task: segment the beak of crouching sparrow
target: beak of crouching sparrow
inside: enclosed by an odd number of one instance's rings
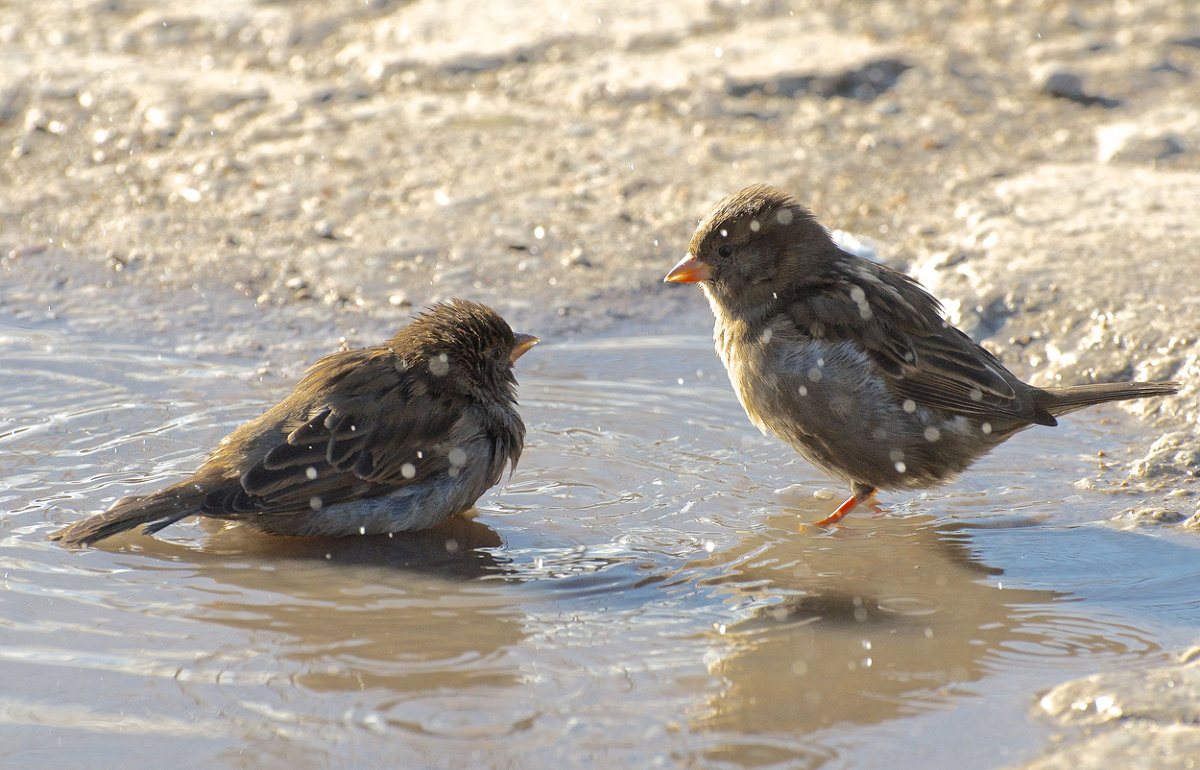
[[[675,265],[665,277],[663,282],[694,283],[711,279],[711,267],[688,253]]]
[[[514,333],[514,343],[510,355],[510,362],[515,363],[523,354],[529,350],[540,341],[537,337],[529,334],[519,333]]]

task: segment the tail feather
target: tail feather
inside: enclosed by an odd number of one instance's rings
[[[151,525],[155,531],[196,512],[195,507],[173,494],[165,494],[168,490],[150,495],[127,497],[120,499],[107,511],[94,515],[56,531],[49,536],[51,540],[56,540],[67,546],[89,545],[95,542],[141,525],[158,522]]]
[[[1047,398],[1043,408],[1055,417],[1086,407],[1106,402],[1175,394],[1179,389],[1179,384],[1174,382],[1128,382],[1124,383],[1101,383],[1046,389]]]

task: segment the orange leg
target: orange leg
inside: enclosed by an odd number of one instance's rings
[[[875,490],[873,489],[863,494],[855,493],[827,517],[819,521],[815,522],[815,526],[829,526],[838,522],[851,512],[861,503],[874,495]]]

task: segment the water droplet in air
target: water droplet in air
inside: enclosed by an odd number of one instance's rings
[[[306,477],[310,480],[315,480],[318,476],[318,472],[316,468],[310,465],[305,472]]]
[[[927,441],[931,443],[938,441],[940,438],[940,432],[936,427],[930,426],[925,429],[924,436]]]
[[[916,404],[914,400],[910,399],[905,399],[902,405],[903,410],[907,413],[914,413],[916,410]]]
[[[414,464],[406,462],[401,465],[400,471],[403,478],[408,479],[414,478],[416,474],[416,469]]]
[[[323,502],[321,497],[317,496],[312,496],[309,501],[310,507],[315,511],[320,510],[323,506]]]
[[[431,374],[435,376],[442,376],[447,374],[449,369],[448,361],[448,357],[446,353],[441,353],[429,360],[428,367]]]
[[[983,434],[988,435],[992,432],[992,425],[988,422],[984,422],[981,426],[981,430]]]

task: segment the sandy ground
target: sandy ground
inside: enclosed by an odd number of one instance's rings
[[[337,342],[377,342],[416,309],[443,297],[468,296],[494,304],[517,328],[555,339],[645,330],[698,331],[710,325],[709,311],[696,291],[660,283],[706,209],[725,193],[762,180],[796,192],[827,226],[855,234],[890,263],[912,270],[944,300],[952,317],[1037,384],[1131,378],[1178,379],[1186,386],[1180,398],[1131,405],[1158,440],[1143,458],[1114,459],[1103,473],[1129,501],[1118,526],[1200,528],[1193,478],[1200,467],[1200,287],[1200,6],[1175,0],[1114,4],[948,2],[629,2],[625,0],[270,3],[230,0],[207,2],[49,2],[0,3],[0,311],[33,322],[53,316],[125,337],[152,331],[174,346],[203,353],[310,359]],[[1036,767],[1095,767],[1120,757],[1130,738],[1169,768],[1200,752],[1194,707],[1122,710],[1119,700],[1090,723],[1078,719],[1112,683],[1084,680],[1067,700],[1030,697],[1041,718],[1062,723],[1064,739]],[[1200,680],[1191,674],[1178,680],[1200,699]]]

